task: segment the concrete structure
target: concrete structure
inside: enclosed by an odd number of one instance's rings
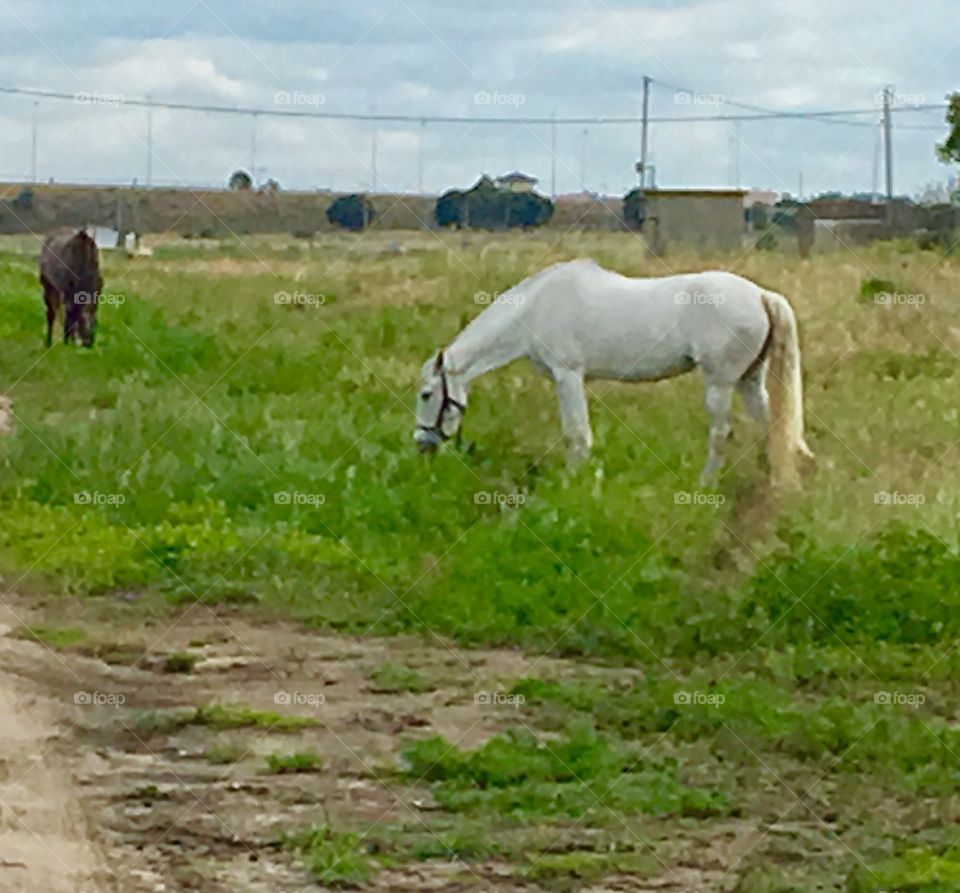
[[[742,248],[747,230],[744,213],[745,189],[725,190],[657,189],[646,192],[646,218],[642,230],[652,251],[658,254],[675,246],[686,246],[701,250],[728,250]]]
[[[884,220],[865,218],[846,218],[844,219],[818,219],[814,221],[813,236],[813,249],[818,253],[844,250],[867,245],[874,241],[891,238],[891,229]]]

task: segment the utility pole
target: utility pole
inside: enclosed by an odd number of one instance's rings
[[[418,191],[420,195],[424,194],[424,142],[426,123],[426,119],[421,119],[420,124],[418,151]]]
[[[580,184],[581,192],[586,192],[586,165],[587,143],[589,132],[588,128],[582,130],[581,156],[580,163]]]
[[[37,142],[38,114],[39,102],[35,100],[34,104],[32,124],[32,150],[31,173],[31,182],[35,184],[38,182],[37,177]]]
[[[649,123],[649,100],[651,77],[644,75],[643,80],[642,123],[641,146],[640,173],[640,185],[641,189],[645,188],[647,184],[648,137]]]
[[[153,116],[152,97],[148,94],[147,99],[148,104],[147,111],[147,168],[146,183],[148,188],[152,187],[153,145]]]
[[[377,168],[378,140],[378,131],[376,122],[372,122],[371,147],[371,192],[376,193],[378,185]]]
[[[256,187],[257,151],[258,113],[252,113],[251,141],[251,148],[250,159],[251,169],[250,174],[253,186]]]
[[[882,133],[879,133],[875,143],[871,192],[872,197],[871,201],[873,205],[879,203],[879,180],[880,162],[882,142]]]
[[[556,145],[557,139],[556,111],[552,114],[553,119],[551,123],[551,197],[555,199],[557,194],[556,177],[556,156],[557,150]]]
[[[884,87],[883,101],[884,154],[885,158],[887,204],[887,219],[888,223],[892,222],[893,214],[893,170],[892,147],[892,119],[891,106],[893,90],[891,86]]]

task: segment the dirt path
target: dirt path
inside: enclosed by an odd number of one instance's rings
[[[429,829],[450,818],[438,814],[426,789],[390,778],[403,740],[437,733],[467,750],[522,719],[510,704],[480,698],[529,673],[551,675],[608,671],[509,651],[465,651],[441,643],[317,634],[282,623],[255,623],[238,613],[216,613],[200,606],[171,621],[146,619],[136,629],[121,629],[114,615],[85,616],[88,603],[61,601],[39,608],[35,600],[11,599],[9,608],[0,608],[0,893],[309,893],[330,890],[282,841],[282,834],[314,826],[339,831],[411,828],[434,851],[441,839]],[[382,867],[364,887],[393,893],[503,893],[573,890],[676,893],[682,890],[728,891],[731,880],[725,869],[758,839],[756,821],[727,819],[699,829],[688,828],[681,840],[672,824],[647,819],[641,834],[661,843],[661,856],[643,876],[611,874],[593,884],[570,879],[541,884],[524,877],[522,860],[490,855],[466,861],[434,855]],[[414,667],[430,684],[410,691],[375,681],[377,667]],[[276,773],[268,767],[272,758],[312,752],[320,758],[321,770],[307,773]],[[25,628],[83,631],[78,644],[53,647],[25,638]],[[566,840],[572,856],[581,848],[594,850],[587,828],[581,841],[547,828],[550,841]],[[284,718],[310,719],[308,726],[284,730],[277,721]],[[196,710],[257,711],[258,720]],[[619,680],[627,673],[622,667],[610,671]]]
[[[54,893],[103,893],[114,888],[106,886],[107,874],[101,853],[90,837],[90,829],[68,767],[58,752],[58,744],[71,730],[72,723],[66,716],[62,705],[41,694],[28,677],[44,649],[9,637],[17,622],[8,609],[0,610],[0,788],[0,893],[21,893],[26,890]]]

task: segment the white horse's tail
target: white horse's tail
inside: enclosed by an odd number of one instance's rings
[[[768,433],[771,466],[774,482],[787,486],[798,485],[797,454],[813,459],[813,454],[805,442],[802,397],[801,363],[796,318],[787,299],[776,293],[762,292],[762,302],[771,324],[768,362],[767,388],[770,408],[770,425]]]

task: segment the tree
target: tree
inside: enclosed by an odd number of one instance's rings
[[[327,208],[326,215],[330,223],[354,231],[359,231],[365,228],[375,217],[375,212],[371,202],[364,194],[350,194],[340,196]]]
[[[501,230],[516,227],[527,228],[542,225],[553,215],[554,207],[551,200],[534,192],[516,192],[498,187],[489,177],[483,176],[468,191],[451,190],[440,196],[435,207],[435,219],[439,226],[471,227],[476,229]]]
[[[237,170],[231,176],[228,183],[230,189],[234,191],[247,191],[252,189],[253,185],[253,181],[250,175],[245,170]]]
[[[455,226],[459,230],[463,225],[464,191],[453,189],[439,196],[435,206],[435,217],[437,225],[443,227]]]
[[[639,188],[634,188],[625,195],[623,201],[623,218],[631,228],[641,229],[646,218],[646,197],[644,191]]]
[[[950,128],[950,132],[945,141],[936,147],[940,160],[946,163],[960,163],[960,93],[954,93],[949,98],[949,103],[946,115],[946,122]]]
[[[507,218],[506,223],[507,227],[519,226],[525,229],[541,225],[549,220],[554,210],[554,205],[550,200],[533,192],[509,192],[505,197],[507,208]]]

